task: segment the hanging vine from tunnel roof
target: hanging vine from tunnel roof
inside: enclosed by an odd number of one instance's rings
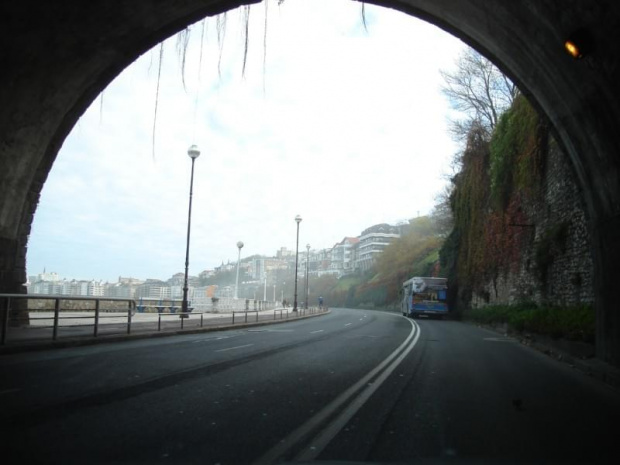
[[[187,92],[185,80],[185,69],[187,52],[190,36],[190,28],[188,27],[180,31],[177,35],[177,40],[176,44],[177,50],[181,64],[181,75],[183,88]]]
[[[195,139],[196,125],[196,120],[198,101],[199,91],[201,83],[201,75],[202,63],[203,51],[204,39],[207,25],[206,18],[201,21],[201,28],[200,49],[199,53],[198,76],[198,86],[196,87],[196,91],[194,99],[194,106],[192,126],[192,141],[196,140]]]
[[[217,36],[217,40],[219,48],[218,67],[218,75],[221,79],[221,62],[223,51],[225,32],[226,34],[226,23],[227,13],[225,12],[222,14],[217,16],[216,20]]]
[[[191,26],[188,26],[177,34],[176,46],[181,68],[181,77],[183,88],[187,92],[185,77],[186,58],[191,34]],[[164,51],[164,41],[161,41],[159,49],[159,57],[152,130],[152,155],[155,160],[155,148],[157,117],[159,102],[159,94]],[[221,80],[221,68],[227,20],[227,11],[216,16],[216,33],[219,52],[218,61],[218,75]],[[246,66],[249,47],[249,26],[251,5],[244,5],[242,9],[242,18],[244,33],[244,47],[241,77],[245,77]],[[263,92],[265,92],[265,82],[267,47],[268,5],[268,0],[264,0],[265,6],[265,13],[263,43]],[[200,84],[200,76],[202,65],[203,48],[207,18],[203,18],[202,22],[198,74],[198,81]],[[361,19],[364,29],[368,31],[364,1],[360,2],[361,6]],[[195,98],[194,113],[194,134],[198,95],[198,90]],[[153,63],[152,52],[148,69],[149,73]],[[103,91],[101,97],[101,113],[103,108]],[[282,5],[286,0],[278,0],[278,6]]]
[[[250,9],[250,5],[245,5],[243,8],[244,35],[244,49],[242,67],[242,77],[245,78],[245,72],[247,59],[247,55],[249,46],[249,27]]]
[[[99,107],[100,115],[100,124],[101,124],[103,117],[103,113],[104,95],[105,89],[101,91],[100,96],[100,109]]]
[[[263,95],[265,95],[265,83],[266,67],[267,45],[267,38],[268,16],[268,6],[269,2],[267,0],[264,2],[265,6],[264,26],[263,37]]]
[[[366,32],[368,32],[367,24],[366,20],[365,9],[365,4],[363,1],[361,4],[361,15],[362,23]]]
[[[163,60],[164,42],[161,42],[160,45],[159,57],[158,70],[156,90],[153,122],[152,135],[152,151],[153,161],[155,158],[155,144],[156,130],[157,114],[159,97],[159,93],[161,77],[162,64]]]

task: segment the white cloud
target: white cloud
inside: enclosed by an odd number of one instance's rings
[[[434,27],[400,13],[367,5],[368,34],[362,28],[358,3],[326,0],[309,2],[289,0],[280,7],[270,2],[266,67],[263,72],[263,4],[251,8],[251,38],[245,77],[241,77],[243,44],[238,13],[229,12],[219,78],[217,67],[219,55],[214,18],[209,18],[200,74],[198,70],[201,23],[193,25],[186,65],[187,90],[183,89],[174,37],[165,43],[158,106],[155,158],[152,154],[152,130],[159,51],[157,47],[137,60],[103,92],[103,107],[97,99],[65,142],[45,186],[33,226],[28,255],[28,270],[31,275],[46,267],[68,277],[115,279],[118,275],[165,278],[183,268],[190,165],[186,152],[189,145],[196,142],[203,153],[196,161],[190,268],[192,274],[236,257],[236,240],[245,241],[244,254],[270,254],[282,246],[295,248],[295,214],[303,215],[300,241],[318,248],[329,247],[346,235],[356,235],[376,222],[392,222],[430,211],[455,147],[446,132],[447,103],[439,91],[439,69],[450,67],[463,44]]]

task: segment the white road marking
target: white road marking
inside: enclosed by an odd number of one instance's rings
[[[348,323],[344,325],[345,327],[350,325],[353,323]]]
[[[255,344],[248,344],[244,345],[232,347],[216,350],[216,352],[219,352],[231,350],[248,347],[253,345]]]
[[[248,329],[247,332],[292,332],[295,330],[289,329]]]
[[[319,333],[324,331],[322,328],[321,330],[317,330],[309,332],[312,334],[315,333]]]
[[[362,385],[367,384],[355,398],[351,400],[347,407],[310,442],[311,446],[298,454],[294,461],[313,461],[327,446],[331,441],[346,425],[390,375],[415,346],[419,339],[420,335],[420,328],[415,322],[409,321],[412,325],[412,331],[406,340],[379,365],[369,373],[350,389],[352,391],[349,397],[352,397]],[[371,381],[373,377],[376,373],[380,373],[378,377]]]
[[[192,343],[200,343],[214,341],[218,340],[227,339],[234,336],[221,336],[223,337],[212,338],[214,337],[199,339],[192,341]]]
[[[310,442],[310,446],[295,457],[294,461],[311,461],[318,456],[335,436],[357,412],[410,352],[414,348],[420,337],[420,328],[415,322],[408,320],[412,326],[412,331],[403,343],[378,365],[302,425],[282,440],[254,463],[254,465],[266,465],[274,463],[311,434],[331,417],[336,411],[342,411],[336,418],[322,428],[320,433]]]

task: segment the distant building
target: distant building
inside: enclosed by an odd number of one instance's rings
[[[224,261],[219,267],[215,267],[214,272],[216,273],[215,274],[228,271],[232,271],[236,270],[236,262],[234,263],[230,263],[230,261],[224,265]]]
[[[141,299],[139,298],[150,299],[166,299],[171,298],[171,290],[170,286],[166,283],[162,281],[153,279],[147,279],[144,283],[136,287],[135,295],[135,299]]]
[[[106,284],[105,292],[105,296],[115,298],[119,298],[134,299],[136,289],[139,285],[144,283],[144,281],[136,278],[131,278],[129,277],[125,278],[119,276],[117,283]]]
[[[374,263],[377,257],[392,241],[400,236],[406,225],[393,226],[383,223],[365,229],[359,237],[345,237],[331,248],[308,251],[304,249],[299,250],[299,265],[298,276],[305,276],[306,268],[311,276],[335,275],[339,277],[355,272],[369,269]],[[142,280],[134,278],[119,276],[117,284],[93,280],[60,279],[57,273],[44,271],[41,274],[29,277],[26,284],[29,294],[107,297],[134,299],[182,299],[185,276],[183,272],[176,273],[166,281],[155,279]],[[241,261],[239,268],[248,275],[258,282],[263,282],[267,277],[268,285],[275,285],[279,274],[275,271],[295,269],[295,251],[282,246],[276,253],[276,257],[251,256]],[[188,299],[192,299],[195,289],[199,289],[196,294],[196,299],[207,301],[213,297],[232,297],[233,286],[221,286],[199,287],[207,279],[221,273],[237,271],[237,263],[228,261],[211,270],[204,270],[197,276],[188,276]]]
[[[118,281],[119,284],[126,285],[137,285],[141,284],[145,281],[137,278],[125,277],[123,277],[119,276]]]
[[[288,269],[288,261],[276,258],[257,258],[252,261],[252,267],[251,274],[253,279],[260,280],[264,280],[265,276],[270,273],[277,270],[283,270]]]
[[[105,295],[108,284],[101,281],[89,280],[76,280],[58,279],[52,280],[40,278],[58,278],[57,273],[47,273],[39,275],[28,284],[28,294],[49,295],[86,296],[101,297]]]
[[[39,274],[37,278],[37,281],[43,281],[56,282],[61,280],[59,276],[56,272],[46,272],[44,269],[43,273]]]
[[[294,257],[295,255],[295,251],[289,250],[285,247],[281,247],[276,253],[276,258],[285,260],[290,257]]]
[[[400,237],[400,231],[399,227],[383,223],[384,224],[378,224],[364,230],[359,238],[359,243],[357,247],[355,267],[358,270],[364,271],[370,268],[374,263],[376,259],[392,241]]]
[[[62,295],[64,288],[62,281],[34,281],[28,288],[28,294],[37,294],[58,295]]]
[[[215,275],[215,271],[213,270],[205,270],[200,273],[199,273],[198,277],[200,280],[204,280],[209,278]]]
[[[175,273],[172,277],[167,280],[167,283],[171,286],[182,286],[184,282],[185,274],[182,272],[177,272],[179,273]]]
[[[103,282],[102,281],[98,281],[92,280],[87,283],[87,296],[100,297],[104,296],[105,292],[105,286]]]
[[[330,270],[336,270],[340,276],[348,274],[354,271],[354,247],[361,241],[356,237],[346,237],[334,246],[331,251],[331,259]]]
[[[331,269],[332,249],[322,249],[312,254],[310,265],[314,261],[316,264],[315,268],[317,277],[327,274],[334,274],[334,270]]]
[[[120,282],[107,285],[105,292],[105,297],[120,298],[133,299],[135,294],[136,285],[121,283],[123,282]]]

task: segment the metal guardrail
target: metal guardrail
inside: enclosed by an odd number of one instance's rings
[[[248,311],[255,310],[262,311],[275,309],[278,302],[243,298],[234,298],[222,297],[215,300],[195,297],[190,300],[194,311],[210,313],[230,313],[233,311]],[[179,299],[171,298],[136,298],[136,307],[138,313],[147,313],[166,312],[173,313],[181,309],[182,303]]]
[[[179,317],[181,329],[184,329],[184,323],[185,319],[189,317],[192,313],[191,311],[189,312],[173,312],[169,313],[163,312],[158,312],[158,331],[161,331],[161,327],[162,317]],[[199,314],[200,316],[200,327],[203,327],[204,316],[204,312],[200,312],[198,313],[193,313],[194,315]]]
[[[248,321],[248,313],[255,313],[255,322],[259,322],[259,311],[257,310],[245,310],[243,311],[232,311],[232,323],[234,326],[235,322],[235,314],[244,314],[245,317],[244,322],[247,323]]]
[[[9,330],[10,322],[45,320],[52,320],[52,326],[43,326],[40,328],[52,328],[52,340],[57,340],[60,320],[71,319],[94,319],[93,324],[76,326],[93,326],[93,337],[97,337],[99,332],[99,325],[100,321],[109,318],[118,318],[118,316],[109,316],[100,314],[107,311],[101,307],[101,302],[118,302],[127,304],[127,325],[126,330],[127,334],[131,334],[131,327],[132,317],[136,311],[135,301],[131,299],[104,297],[68,296],[57,295],[53,296],[28,294],[0,294],[0,302],[2,302],[2,326],[0,334],[0,344],[5,346]],[[11,307],[12,304],[23,300],[49,300],[54,302],[53,316],[49,317],[34,317],[30,316],[24,317],[15,316],[11,318],[11,311],[19,312],[25,309]],[[61,316],[61,310],[66,310],[61,307],[61,301],[85,301],[94,302],[94,307],[86,311],[94,311],[94,316]],[[25,311],[29,313],[36,310],[26,308]],[[67,309],[69,310],[84,311],[85,309]],[[121,312],[121,309],[114,309],[115,312]]]
[[[291,309],[287,309],[283,308],[273,310],[273,320],[278,320],[278,312],[279,314],[279,319],[289,319],[289,314],[296,313],[295,317],[299,317],[304,316],[307,314],[316,314],[327,311],[326,307],[318,308],[320,307],[309,307],[308,309],[304,309],[300,308],[295,312]],[[244,314],[244,323],[248,323],[248,314],[256,313],[255,322],[259,321],[258,317],[260,310],[245,310],[241,311],[232,311],[232,324],[235,325],[235,314]]]
[[[32,328],[39,329],[52,329],[51,339],[56,341],[59,337],[59,328],[93,327],[92,333],[84,332],[81,336],[91,336],[96,338],[99,334],[100,324],[104,324],[107,319],[118,319],[123,317],[117,314],[126,312],[126,330],[121,331],[131,335],[132,327],[132,318],[138,312],[145,309],[145,305],[141,304],[142,309],[137,305],[135,300],[119,298],[54,295],[16,294],[0,294],[1,318],[0,345],[6,345],[12,323],[17,323],[14,330],[28,331]],[[158,332],[162,331],[162,321],[170,317],[177,317],[180,322],[180,329],[184,330],[185,322],[191,315],[196,316],[200,315],[200,323],[194,326],[204,327],[205,312],[176,312],[177,306],[160,304],[154,307],[158,309],[157,328]],[[264,321],[268,321],[271,309],[255,301],[254,309],[250,309],[249,300],[246,300],[245,309],[230,312],[231,317],[228,321],[233,325],[237,323],[248,323],[249,315],[255,322],[259,322],[261,313]],[[327,308],[312,307],[307,309],[300,308],[295,312],[290,308],[273,308],[273,320],[281,319],[293,319],[307,315],[327,312]],[[48,305],[43,308],[35,308],[27,303],[30,301],[53,301],[53,310]],[[94,303],[94,307],[90,306],[88,308],[72,306],[65,303],[64,308],[62,302],[83,301]],[[92,323],[61,325],[62,320],[93,320]],[[53,312],[52,316],[37,317],[32,315],[38,312]],[[52,320],[51,326],[31,324],[43,320]],[[62,312],[89,313],[85,315],[62,315]],[[117,304],[105,306],[101,304],[106,302]],[[107,323],[113,325],[124,324],[117,322]],[[113,312],[117,315],[104,315],[108,312]],[[25,325],[20,325],[19,322],[29,322]],[[126,306],[126,310],[121,309]]]

